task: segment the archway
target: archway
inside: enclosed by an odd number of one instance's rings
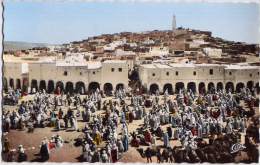
[[[226,82],[226,87],[225,88],[226,92],[227,92],[231,91],[233,94],[234,90],[234,86],[233,82],[228,82],[227,84]]]
[[[43,89],[46,90],[46,84],[45,80],[41,80],[39,85],[39,89],[43,91]]]
[[[237,82],[236,88],[236,92],[239,93],[241,92],[242,88],[244,88],[244,83],[240,82],[238,84]]]
[[[73,83],[72,82],[68,82],[66,83],[65,92],[68,93],[72,94],[74,91]]]
[[[52,93],[54,90],[54,81],[53,80],[49,80],[48,83],[48,87],[47,91],[48,93]]]
[[[260,93],[260,89],[259,82],[257,82],[255,87],[256,89],[257,94],[259,94]]]
[[[175,93],[179,93],[180,89],[184,89],[184,83],[182,82],[177,82],[175,85]]]
[[[77,82],[75,86],[75,90],[76,92],[81,94],[85,94],[86,90],[85,91],[85,86],[84,82],[80,81],[78,82]]]
[[[11,78],[9,81],[9,85],[13,90],[14,86],[14,80]]]
[[[22,91],[26,93],[28,92],[29,81],[27,77],[24,77],[22,80]]]
[[[3,87],[5,88],[3,88],[5,91],[6,93],[8,90],[8,82],[6,77],[3,77]]]
[[[96,91],[98,89],[100,89],[100,86],[98,82],[91,82],[89,85],[88,90],[90,93]]]
[[[166,90],[168,90],[168,94],[173,95],[174,93],[173,94],[173,89],[172,84],[168,83],[166,84],[165,84],[163,88],[163,90],[164,94]]]
[[[248,81],[247,84],[247,88],[251,90],[249,91],[252,91],[254,82],[252,81]]]
[[[108,95],[112,94],[113,87],[111,83],[105,83],[103,89],[105,94]]]
[[[31,82],[31,91],[35,88],[36,91],[38,91],[38,87],[37,80],[33,79]]]
[[[21,80],[20,79],[16,79],[16,89],[21,89]]]
[[[59,81],[56,83],[56,92],[59,93],[63,91],[64,91],[64,86],[63,82]],[[58,90],[59,88],[59,92]]]
[[[151,92],[149,93],[156,94],[156,91],[160,89],[159,88],[157,84],[151,84],[150,87],[149,91]]]
[[[208,83],[208,92],[210,93],[214,93],[215,89],[214,83],[213,82],[209,82],[211,83]]]
[[[217,85],[217,91],[222,90],[223,90],[223,83],[222,82],[218,82]]]
[[[187,85],[187,89],[190,90],[192,90],[193,93],[196,93],[196,86],[195,82],[189,82]]]
[[[202,82],[200,83],[199,84],[199,94],[205,94],[206,92],[205,85],[206,84]]]
[[[124,84],[120,83],[116,85],[116,90],[120,89],[124,89]]]

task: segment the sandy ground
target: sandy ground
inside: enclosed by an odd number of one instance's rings
[[[57,132],[54,128],[47,127],[45,128],[35,128],[34,133],[27,133],[27,130],[23,131],[17,130],[12,130],[8,133],[3,136],[3,138],[8,137],[9,141],[10,141],[11,149],[17,149],[18,145],[23,144],[24,147],[28,156],[28,161],[38,161],[39,156],[37,155],[39,151],[39,146],[44,137],[51,138],[51,136],[59,134],[65,142],[63,148],[55,149],[51,150],[49,162],[79,162],[78,158],[80,157],[81,153],[81,147],[74,147],[74,139],[83,134],[81,132],[66,130],[62,130]],[[136,148],[129,146],[129,150],[127,152],[123,153],[122,157],[118,162],[146,162],[146,159],[141,157],[139,153],[137,152]],[[129,132],[132,132],[138,128],[143,124],[143,120],[134,120],[134,122],[129,125],[128,124]],[[4,111],[9,110],[17,110],[17,106],[4,106],[3,109]],[[176,140],[171,140],[170,142],[171,146],[180,146],[180,142]],[[81,116],[78,120],[79,129],[84,126],[84,122],[82,122]],[[19,101],[26,100],[30,100],[34,96],[28,95]],[[157,145],[161,145],[163,144],[162,140],[158,139],[157,141]],[[101,111],[97,111],[97,114],[104,113],[102,109]],[[152,162],[156,162],[156,157],[154,157]],[[67,110],[67,107],[61,107],[62,109]],[[168,125],[166,125],[162,128],[165,130]],[[106,100],[112,98],[104,98],[102,101]],[[5,160],[6,155],[3,155],[3,160]],[[244,140],[244,136],[242,136],[242,144]],[[146,146],[139,146],[145,149],[146,149]],[[127,99],[127,103],[131,102]],[[82,111],[83,109],[81,106],[80,110]],[[150,109],[146,109],[147,112]],[[121,130],[119,126],[118,130]]]

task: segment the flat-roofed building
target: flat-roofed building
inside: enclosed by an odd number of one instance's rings
[[[195,92],[201,92],[206,91],[212,89],[229,89],[233,91],[240,90],[243,86],[251,88],[259,86],[259,66],[251,66],[231,65],[209,64],[161,64],[154,63],[150,64],[146,64],[140,65],[139,70],[139,76],[142,84],[146,89],[152,93],[155,93],[156,90],[159,90],[162,94],[167,88],[169,93],[178,93],[180,89],[184,88],[186,89],[190,89]]]
[[[17,60],[12,59],[12,61],[6,60],[4,64],[4,74],[5,90],[9,87],[21,89],[22,86],[26,86],[26,88],[40,90],[44,89],[48,92],[51,93],[59,88],[65,92],[71,92],[75,91],[77,92],[84,93],[88,91],[92,91],[98,88],[105,91],[111,91],[117,88],[128,88],[128,66],[127,61],[123,60],[108,60],[103,62],[97,61],[87,61],[82,58],[70,56],[62,60],[44,60],[40,59],[36,60],[22,60],[21,58],[17,58]],[[22,82],[20,81],[25,79],[26,79],[27,83]],[[18,85],[16,85],[16,79]]]

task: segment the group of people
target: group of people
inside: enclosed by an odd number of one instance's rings
[[[3,144],[3,153],[6,153],[7,155],[7,156],[6,160],[10,162],[15,162],[15,161],[19,162],[23,162],[28,160],[28,156],[27,155],[26,150],[37,149],[34,147],[29,148],[25,149],[23,145],[19,145],[18,148],[19,149],[12,149],[10,145],[10,142],[8,138],[5,138]],[[64,141],[60,135],[53,135],[50,139],[50,141],[46,136],[41,143],[40,148],[39,154],[40,156],[40,161],[46,161],[49,159],[51,150],[57,148],[61,148],[63,145]]]
[[[82,146],[82,161],[89,162],[116,162],[121,158],[123,154],[129,150],[129,146],[146,150],[141,152],[141,156],[146,157],[148,162],[152,162],[152,156],[157,156],[157,162],[180,162],[184,161],[191,162],[208,162],[210,157],[219,156],[216,162],[221,161],[225,156],[229,156],[225,148],[225,155],[208,155],[207,159],[200,155],[211,154],[204,151],[210,146],[216,147],[220,144],[216,142],[218,140],[225,143],[227,139],[232,139],[228,143],[241,143],[241,136],[245,135],[248,146],[256,146],[259,142],[259,134],[255,132],[255,128],[250,123],[255,114],[254,108],[258,102],[253,91],[244,87],[239,93],[233,94],[229,91],[226,92],[222,90],[211,90],[210,92],[196,95],[192,90],[188,90],[180,89],[178,94],[174,97],[170,96],[167,91],[161,96],[158,90],[155,95],[134,95],[128,96],[124,89],[120,88],[115,91],[113,99],[106,99],[102,92],[98,88],[83,98],[78,95],[63,94],[52,96],[44,91],[35,93],[33,100],[25,101],[21,102],[17,111],[8,111],[3,113],[3,131],[7,133],[11,129],[24,129],[28,128],[28,132],[32,132],[35,127],[43,128],[47,126],[51,126],[58,131],[69,129],[80,132],[84,136],[76,138],[76,146]],[[50,141],[45,139],[42,143],[40,153],[43,160],[48,160],[50,147],[54,140],[56,146],[61,146],[63,140],[55,138]],[[133,130],[135,131],[128,131],[135,119],[144,121],[141,127]],[[84,128],[79,127],[78,119],[82,119],[84,123]],[[159,148],[158,141],[158,137],[164,144]],[[151,107],[146,105],[146,100],[151,100]],[[234,160],[234,154],[228,160]],[[180,142],[180,146],[176,146],[176,142]],[[209,139],[209,142],[205,141],[205,137]],[[236,140],[233,139],[234,135]]]
[[[3,100],[4,104],[9,105],[16,105],[18,102],[19,98],[21,98],[22,94],[21,95],[21,90],[17,89],[18,90],[12,90],[14,89],[10,88],[8,90],[7,96],[6,94]]]

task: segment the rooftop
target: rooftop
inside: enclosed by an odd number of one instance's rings
[[[114,63],[119,63],[123,64],[127,62],[124,60],[107,60],[102,63],[109,63],[107,64]]]
[[[229,65],[213,64],[197,64],[187,63],[189,64],[184,63],[184,64],[177,63],[161,64],[157,63],[154,63],[150,64],[142,64],[141,66],[145,68],[149,68],[153,69],[154,68],[172,68],[183,67],[181,68],[190,67],[204,67],[202,66],[209,67],[223,67],[227,69],[260,69],[260,67],[258,66],[242,65]]]

